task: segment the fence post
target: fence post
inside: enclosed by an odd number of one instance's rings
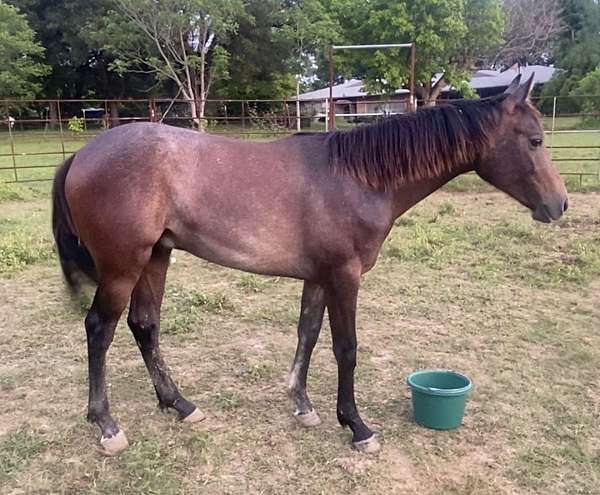
[[[9,135],[9,139],[11,151],[11,155],[14,173],[15,182],[18,182],[18,174],[17,170],[15,153],[14,136],[13,138],[10,116],[10,110],[7,102],[5,102],[6,114],[7,124]]]
[[[553,97],[553,111],[552,115],[551,136],[551,141],[550,150],[551,158],[553,158],[554,137],[555,125],[556,116],[556,112],[557,96]]]
[[[66,159],[66,155],[64,142],[64,138],[62,120],[62,114],[61,109],[60,100],[56,100],[59,126],[61,145],[63,160],[64,162]]]
[[[106,130],[110,127],[109,122],[109,113],[107,100],[105,98],[104,103],[104,111],[103,122],[104,130]]]
[[[301,125],[300,106],[300,102],[299,98],[300,94],[300,81],[299,76],[297,76],[296,93],[296,128],[297,132],[301,132]]]
[[[241,118],[242,128],[244,131],[246,126],[245,117],[245,100],[242,100],[241,103]]]

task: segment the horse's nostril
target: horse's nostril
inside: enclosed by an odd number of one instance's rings
[[[569,204],[568,199],[565,199],[563,207],[563,213],[567,211],[569,206]]]

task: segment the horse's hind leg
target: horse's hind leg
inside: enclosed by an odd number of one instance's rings
[[[294,416],[302,426],[315,426],[320,424],[320,418],[313,408],[306,391],[306,385],[308,369],[312,352],[318,338],[322,324],[325,306],[325,292],[321,286],[307,281],[304,285],[302,297],[300,319],[298,325],[298,345],[289,378],[288,387],[289,395],[295,406]]]
[[[160,310],[164,291],[165,281],[171,250],[156,244],[151,258],[144,270],[132,294],[128,320],[128,324],[134,336],[154,385],[160,408],[171,408],[177,411],[182,420],[190,422],[201,421],[205,417],[192,403],[183,398],[168,373],[167,367],[161,355],[159,346]]]
[[[106,455],[115,455],[128,446],[127,439],[110,414],[106,389],[105,372],[106,354],[113,339],[116,326],[129,298],[134,282],[127,279],[107,279],[100,283],[95,295],[94,300],[85,320],[88,347],[89,383],[88,421],[95,423],[100,427],[102,433],[101,444]]]

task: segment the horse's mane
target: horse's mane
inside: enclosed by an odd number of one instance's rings
[[[461,165],[476,161],[489,145],[491,135],[498,124],[501,112],[499,108],[506,95],[480,100],[456,100],[434,107],[420,109],[416,112],[392,117],[375,124],[361,126],[349,131],[334,131],[327,136],[330,165],[336,172],[351,175],[367,185],[379,189],[389,189],[418,180],[436,177]]]

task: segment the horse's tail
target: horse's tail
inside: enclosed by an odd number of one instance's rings
[[[52,194],[53,200],[53,212],[52,216],[53,232],[60,262],[64,277],[71,290],[78,292],[82,281],[81,274],[97,283],[97,276],[93,260],[89,252],[74,233],[69,207],[65,194],[65,181],[75,155],[71,155],[58,169],[55,175]]]

